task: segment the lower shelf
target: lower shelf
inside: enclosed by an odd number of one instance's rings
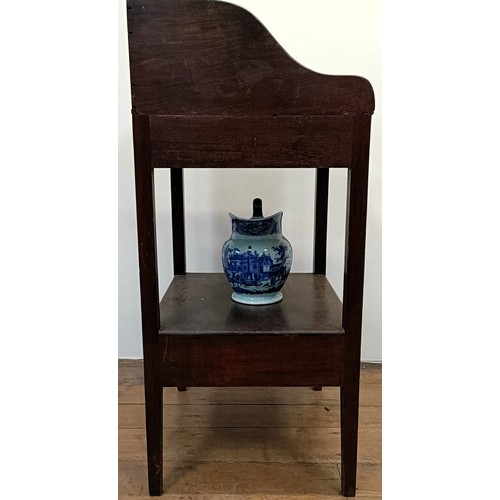
[[[239,304],[231,300],[232,289],[223,273],[194,273],[174,277],[160,304],[160,334],[192,335],[219,334],[343,334],[342,319],[342,303],[325,276],[302,273],[290,274],[282,292],[284,297],[282,301],[271,305],[259,306]]]
[[[231,301],[231,288],[223,273],[202,273],[175,276],[160,304],[161,327],[160,334],[163,386],[342,386],[342,369],[344,357],[344,331],[342,327],[342,304],[326,277],[309,274],[290,274],[283,290],[284,299],[276,304],[261,306],[243,305]]]

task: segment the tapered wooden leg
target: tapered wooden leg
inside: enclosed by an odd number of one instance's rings
[[[151,380],[151,384],[146,384],[146,423],[147,445],[148,476],[149,490],[150,496],[158,496],[162,494],[163,486],[163,399],[162,395],[163,393],[162,386],[156,382]]]
[[[356,490],[357,454],[358,430],[359,400],[359,381],[358,384],[350,384],[350,386],[341,388],[341,481],[342,495],[349,497],[354,497]]]
[[[360,359],[363,303],[367,205],[369,144],[370,130],[370,115],[365,114],[355,118],[355,130],[352,154],[352,166],[348,173],[347,209],[343,306],[343,325],[345,332],[345,354],[343,376],[343,385],[341,389],[341,471],[342,495],[350,497],[355,496],[356,486],[359,398]]]
[[[138,243],[140,279],[142,329],[143,344],[146,423],[148,473],[150,495],[157,496],[162,494],[163,422],[163,393],[158,335],[159,329],[159,312],[158,279],[155,232],[154,188],[154,174],[151,164],[149,116],[133,114],[134,149]]]

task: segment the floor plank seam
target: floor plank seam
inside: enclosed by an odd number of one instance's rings
[[[234,406],[234,407],[241,406],[245,407],[256,406],[265,408],[268,407],[279,407],[283,406],[294,407],[301,407],[308,408],[312,407],[316,408],[324,406],[325,402],[320,403],[302,404],[274,403],[267,403],[263,404],[259,403],[241,403],[243,404],[235,403],[187,403],[180,404],[170,403],[164,403],[163,406],[172,407],[200,406],[207,407]],[[118,406],[144,406],[144,403],[122,403]],[[360,405],[360,408],[379,408],[383,405]],[[334,405],[330,404],[331,409],[340,409],[340,405],[336,404]]]
[[[184,465],[189,464],[210,464],[214,463],[221,464],[235,464],[239,465],[244,464],[279,465],[283,466],[300,465],[314,466],[325,465],[337,465],[340,469],[340,458],[336,460],[308,462],[306,461],[295,461],[285,462],[273,461],[251,460],[217,460],[213,459],[207,460],[195,460],[187,459],[183,460],[173,459],[164,459],[164,463],[183,463]],[[142,459],[129,459],[119,458],[117,462],[139,464],[147,465],[146,458]],[[380,467],[382,462],[376,461],[363,461],[358,461],[359,465],[374,467]]]
[[[252,498],[264,500],[294,498],[298,500],[340,498],[341,456],[340,400],[338,388],[327,387],[320,393],[307,389],[266,387],[233,389],[224,387],[193,387],[179,394],[174,386],[164,390],[164,446],[163,455],[165,487],[163,497],[178,500],[195,500]],[[142,378],[142,360],[119,364],[120,372],[118,392],[119,409],[118,430],[119,499],[144,500],[149,498],[147,486],[147,464],[144,389]],[[381,500],[382,465],[381,440],[381,367],[361,368],[361,378],[357,497],[372,500]]]

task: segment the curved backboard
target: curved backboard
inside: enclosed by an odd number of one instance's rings
[[[366,79],[356,76],[335,76],[320,74],[304,67],[291,58],[260,22],[245,9],[228,3],[210,0],[128,0],[128,24],[133,108],[136,114],[165,115],[334,115],[374,113],[374,96],[372,87]]]

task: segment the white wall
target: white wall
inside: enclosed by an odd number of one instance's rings
[[[318,72],[329,74],[360,75],[369,79],[375,90],[376,108],[372,123],[371,165],[369,191],[364,319],[361,358],[365,361],[382,361],[381,322],[381,43],[380,0],[294,0],[270,2],[266,0],[234,0],[230,2],[248,9],[263,23],[291,56],[305,66]],[[220,248],[229,235],[230,228],[227,211],[249,217],[252,198],[258,196],[263,199],[265,215],[284,210],[283,231],[293,245],[294,257],[292,272],[312,272],[314,170],[296,169],[262,169],[258,172],[245,170],[185,170],[187,271],[221,272]],[[120,9],[119,54],[119,357],[124,358],[142,358],[133,165],[125,1]],[[327,275],[340,296],[342,292],[346,174],[344,170],[330,169],[330,192]],[[158,239],[161,297],[172,277],[171,230],[169,203],[169,170],[161,170],[156,174]]]

